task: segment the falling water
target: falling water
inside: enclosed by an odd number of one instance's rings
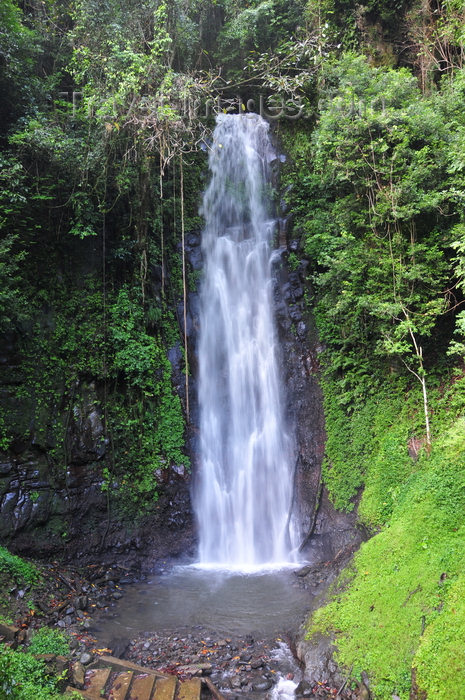
[[[203,198],[202,213],[206,221],[202,241],[205,269],[201,296],[199,353],[200,467],[194,498],[200,536],[199,555],[201,564],[230,568],[250,568],[293,562],[294,535],[290,515],[293,485],[292,440],[286,431],[277,359],[278,351],[272,304],[271,246],[275,225],[269,214],[269,164],[275,157],[268,133],[269,125],[258,115],[219,115],[209,159],[211,180]]]

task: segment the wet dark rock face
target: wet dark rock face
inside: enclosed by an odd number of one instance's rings
[[[39,429],[33,418],[34,404],[26,399],[17,409],[23,413],[22,420],[30,429],[14,441],[8,453],[0,453],[0,541],[10,545],[16,552],[32,556],[61,557],[67,560],[95,560],[113,562],[116,554],[120,563],[151,568],[154,559],[184,554],[192,547],[193,531],[188,482],[183,469],[164,469],[160,476],[159,500],[154,504],[147,516],[135,525],[131,519],[113,513],[102,488],[102,470],[109,458],[110,447],[104,435],[103,414],[99,398],[99,388],[92,382],[82,382],[71,389],[75,398],[65,415],[52,416],[44,410],[44,424],[62,421],[66,426],[65,450],[66,466],[58,469],[53,458],[54,440],[47,430]]]
[[[26,362],[21,352],[31,327],[23,329],[24,339],[13,331],[0,338],[0,542],[25,555],[59,558],[80,563],[95,561],[108,564],[118,564],[152,569],[155,560],[184,555],[192,551],[194,534],[189,491],[189,478],[183,467],[166,468],[157,475],[159,500],[149,506],[147,515],[137,521],[117,510],[116,505],[102,488],[104,468],[111,466],[112,448],[104,429],[105,388],[90,376],[83,376],[71,384],[63,377],[55,379],[50,398],[38,399],[37,387],[31,385]],[[63,270],[77,281],[89,275],[101,276],[100,242],[96,239],[71,253],[72,269],[67,270],[69,250],[62,258]],[[173,368],[175,390],[183,388],[182,348],[175,346],[167,351]],[[53,310],[45,304],[36,320],[45,337],[56,321]],[[151,266],[147,283],[155,300],[161,287],[161,268]],[[8,452],[2,452],[2,416],[9,417]],[[44,358],[38,356],[35,361],[40,369]]]
[[[275,273],[275,304],[281,355],[281,363],[285,387],[288,424],[295,430],[295,477],[293,515],[300,525],[301,547],[302,557],[314,563],[336,560],[345,553],[352,553],[360,544],[362,536],[356,527],[356,515],[334,511],[321,482],[321,470],[326,440],[322,394],[319,382],[319,355],[322,350],[310,307],[306,298],[311,292],[307,278],[308,261],[299,257],[300,246],[298,240],[292,240],[276,252]],[[290,252],[293,256],[292,270],[289,262]]]
[[[300,261],[297,268],[291,271],[288,264],[289,248],[277,251],[275,267],[276,278],[275,297],[278,331],[280,341],[282,370],[286,392],[286,402],[288,422],[295,432],[295,482],[294,515],[301,528],[302,541],[306,538],[314,526],[315,511],[317,507],[320,482],[321,466],[324,453],[325,433],[321,391],[318,382],[318,358],[319,346],[313,320],[304,300],[304,289],[307,264],[305,260]],[[292,242],[290,246],[292,252],[296,255],[297,242]]]

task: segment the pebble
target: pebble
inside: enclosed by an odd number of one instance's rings
[[[84,665],[85,665],[89,664],[92,660],[92,655],[87,652],[85,652],[81,654],[80,659],[80,663]]]
[[[144,632],[127,644],[125,658],[142,665],[147,665],[160,671],[171,672],[175,669],[181,677],[210,676],[216,686],[230,693],[229,700],[236,695],[244,700],[249,694],[266,692],[259,690],[254,692],[253,685],[269,690],[277,680],[279,673],[271,674],[269,669],[276,665],[272,651],[277,648],[275,639],[254,639],[250,635],[242,639],[216,638],[206,632],[205,628],[200,626],[193,631],[174,635],[164,633]]]
[[[252,685],[252,689],[257,692],[264,692],[270,689],[273,685],[271,681],[267,679],[264,679],[254,683]]]

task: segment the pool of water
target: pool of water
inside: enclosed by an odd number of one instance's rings
[[[184,630],[201,626],[215,635],[231,637],[244,637],[248,635],[267,637],[295,632],[311,607],[312,598],[308,592],[299,587],[293,570],[268,571],[249,574],[200,569],[193,567],[176,567],[171,572],[153,577],[147,582],[130,586],[123,590],[125,596],[115,604],[112,615],[106,615],[98,624],[98,637],[102,640],[113,638],[130,638],[140,633]]]

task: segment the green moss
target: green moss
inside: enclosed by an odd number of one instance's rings
[[[422,637],[413,662],[417,672],[416,676],[418,685],[427,692],[427,696],[436,700],[448,700],[462,697],[465,662],[465,654],[463,641],[465,636],[465,575],[461,574],[450,585],[444,606],[438,611],[437,616],[426,629]],[[444,578],[443,587],[448,587],[448,580]]]
[[[366,470],[365,488],[359,511],[359,515],[362,521],[370,527],[378,527],[388,521],[399,494],[399,488],[415,469],[415,465],[408,453],[408,441],[410,425],[408,405],[400,406],[397,402],[389,403],[389,414],[377,415],[374,429],[376,433],[376,447],[373,452]]]
[[[328,375],[322,382],[327,434],[326,453],[323,474],[332,501],[338,509],[352,510],[358,489],[364,484],[371,494],[370,498],[365,498],[360,511],[362,518],[368,525],[379,525],[390,514],[398,483],[413,470],[413,466],[407,451],[408,434],[412,429],[411,415],[418,402],[417,391],[409,391],[401,381],[388,383],[374,394],[358,401],[349,412],[344,403],[344,390],[340,383]]]
[[[388,393],[378,401],[377,411],[372,414],[374,429],[369,458],[365,463],[366,487],[361,500],[360,513],[367,524],[385,528],[363,545],[355,557],[351,571],[338,584],[328,605],[315,613],[309,625],[309,634],[328,633],[335,635],[338,662],[356,676],[367,671],[376,700],[390,700],[394,692],[403,700],[408,700],[411,686],[411,669],[416,666],[418,686],[434,698],[462,697],[460,677],[463,682],[463,659],[462,642],[465,629],[464,567],[465,561],[465,527],[462,516],[465,509],[465,412],[462,386],[457,381],[447,392],[437,392],[432,405],[434,441],[431,455],[421,451],[416,463],[407,456],[407,440],[412,428],[412,407],[416,402],[415,396],[405,398],[403,409]]]
[[[19,585],[28,584],[34,584],[39,580],[40,576],[39,572],[35,566],[27,562],[21,558],[11,553],[5,548],[0,545],[0,575],[10,577],[14,579]]]
[[[356,574],[347,591],[316,615],[313,624],[320,630],[337,629],[338,660],[347,668],[353,667],[353,673],[358,676],[364,670],[369,672],[376,698],[390,700],[393,693],[398,693],[403,700],[409,698],[410,684],[410,671],[415,651],[419,643],[423,625],[435,617],[437,608],[442,602],[445,592],[440,576],[446,571],[454,576],[463,564],[461,552],[465,544],[465,530],[438,539],[436,525],[430,504],[420,503],[406,519],[401,519],[364,545],[355,560]]]

